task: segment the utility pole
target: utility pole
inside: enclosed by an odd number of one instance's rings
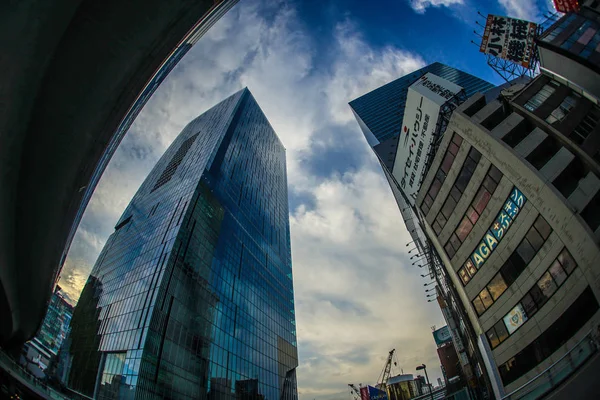
[[[427,384],[430,392],[431,400],[434,400],[433,396],[433,392],[432,387],[429,381],[427,372],[426,371],[426,365],[424,364],[421,365],[416,367],[416,369],[417,371],[422,369],[423,370],[424,370],[425,375]]]

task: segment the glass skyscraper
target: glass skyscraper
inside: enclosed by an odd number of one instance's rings
[[[244,89],[218,104],[188,124],[162,157],[141,186],[121,217],[99,256],[72,317],[68,385],[74,390],[99,399],[297,399],[295,371],[297,356],[288,207],[285,149],[248,89]]]
[[[34,340],[36,340],[56,355],[57,354],[65,338],[68,334],[73,311],[73,306],[66,301],[61,291],[59,286],[57,286],[50,300],[46,314],[41,326]]]

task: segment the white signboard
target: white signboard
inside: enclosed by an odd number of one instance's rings
[[[488,15],[486,24],[480,47],[480,52],[511,61],[526,68],[530,68],[531,58],[534,51],[534,43],[537,32],[537,26],[534,22],[490,14]]]
[[[394,167],[392,172],[401,189],[410,202],[412,207],[415,203],[415,199],[419,190],[425,165],[426,157],[430,150],[439,115],[440,107],[460,91],[461,87],[435,75],[428,73],[408,88],[402,129],[400,134]]]
[[[519,328],[524,322],[528,320],[528,318],[521,304],[519,302],[503,319],[509,334],[511,334]]]

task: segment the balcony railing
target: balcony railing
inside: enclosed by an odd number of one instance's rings
[[[517,389],[502,398],[501,400],[516,400],[520,399],[533,400],[539,398],[553,390],[569,377],[581,366],[597,352],[599,344],[590,331],[567,353],[541,373]]]

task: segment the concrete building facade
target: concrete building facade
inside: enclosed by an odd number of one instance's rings
[[[568,352],[583,337],[600,323],[598,299],[600,295],[600,187],[597,138],[598,105],[591,94],[555,79],[554,75],[545,72],[527,85],[506,89],[498,99],[489,101],[481,94],[474,95],[454,112],[440,148],[423,183],[417,202],[427,234],[440,257],[467,313],[482,353],[487,355],[486,366],[498,398],[525,384]]]

